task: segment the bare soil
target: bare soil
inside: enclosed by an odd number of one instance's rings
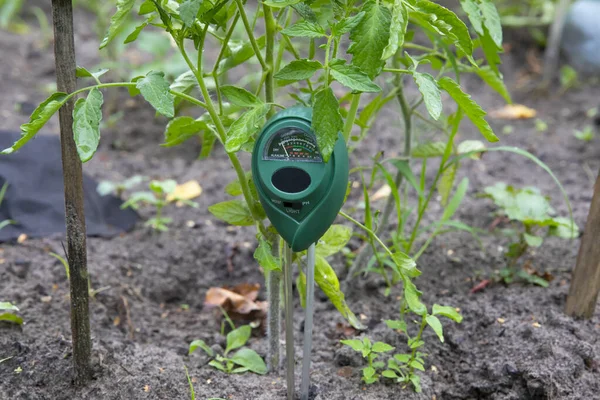
[[[0,400],[32,399],[190,399],[184,364],[194,379],[197,399],[270,400],[285,398],[285,378],[277,375],[226,375],[211,368],[201,354],[186,355],[189,343],[196,338],[223,347],[219,315],[202,306],[209,287],[265,281],[252,256],[256,244],[252,228],[231,228],[212,218],[206,207],[227,197],[222,188],[235,177],[221,148],[207,161],[196,160],[199,148],[196,143],[171,149],[159,148],[165,123],[146,104],[121,96],[119,106],[127,114],[116,128],[103,131],[102,148],[84,170],[97,179],[121,179],[138,173],[157,178],[198,179],[204,190],[197,209],[171,207],[165,212],[175,220],[168,233],[151,233],[141,226],[129,234],[109,240],[91,238],[88,242],[89,266],[94,289],[108,287],[90,302],[95,378],[83,389],[73,388],[68,289],[63,268],[47,251],[61,252],[60,237],[0,245],[0,301],[14,301],[26,323],[21,327],[0,323],[0,359],[12,357],[0,363]],[[416,282],[427,304],[439,303],[460,307],[464,320],[460,325],[448,322],[444,326],[446,342],[441,344],[432,332],[426,332],[427,369],[422,375],[423,394],[382,382],[365,388],[360,379],[361,358],[338,343],[344,338],[343,319],[321,293],[317,294],[312,372],[315,400],[365,399],[600,399],[600,309],[591,320],[577,321],[562,314],[579,242],[552,239],[528,257],[535,269],[553,274],[549,289],[519,284],[508,286],[497,284],[470,295],[470,288],[502,267],[506,238],[492,233],[483,236],[483,250],[467,233],[439,236],[418,262],[423,274]],[[571,132],[593,122],[584,112],[600,105],[597,86],[585,85],[562,94],[538,95],[523,84],[534,66],[527,62],[527,53],[537,51],[517,36],[507,39],[511,48],[502,67],[516,101],[536,109],[549,130],[538,132],[533,120],[510,122],[491,120],[497,133],[509,122],[514,128],[513,134],[501,136],[501,144],[526,148],[549,165],[569,193],[576,222],[583,228],[591,199],[593,182],[600,167],[600,148],[597,139],[587,144],[576,139]],[[27,119],[32,107],[45,98],[43,87],[55,78],[51,48],[40,49],[37,30],[24,36],[0,32],[0,102],[1,128],[14,131]],[[503,153],[488,153],[482,162],[467,161],[459,174],[470,179],[469,194],[459,212],[459,220],[486,230],[494,220],[491,202],[475,197],[488,185],[500,180],[516,185],[534,185],[553,197],[556,209],[564,215],[568,210],[551,178],[526,159]],[[363,315],[369,328],[364,334],[403,349],[406,342],[381,321],[398,315],[397,290],[385,298],[383,281],[371,276],[356,280],[346,295],[353,312]],[[353,156],[355,166],[382,150],[401,148],[399,112],[390,107],[374,127],[372,135]],[[90,15],[76,12],[78,63],[93,66],[97,41],[89,25]],[[463,81],[467,91],[488,111],[503,105],[502,99],[473,78]],[[257,331],[248,345],[265,356],[267,340]],[[341,279],[347,271],[343,258],[331,260]],[[44,133],[57,135],[57,121],[51,121]],[[232,272],[227,271],[227,256],[235,246]],[[466,123],[461,138],[478,137]],[[294,320],[297,338],[301,337],[302,317]],[[347,207],[355,205],[360,195],[355,188]],[[432,221],[441,209],[436,202],[427,221]],[[296,342],[297,361],[301,359],[301,339]],[[354,238],[350,245],[354,250],[361,244]],[[298,303],[295,315],[303,313]]]

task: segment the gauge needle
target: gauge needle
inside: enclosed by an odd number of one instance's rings
[[[282,144],[282,147],[285,153],[287,158],[289,159],[289,154],[288,154],[284,144]]]

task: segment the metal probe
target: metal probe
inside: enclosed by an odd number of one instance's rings
[[[287,386],[287,400],[294,400],[295,376],[295,364],[293,314],[293,302],[292,279],[293,272],[292,259],[292,251],[289,245],[286,242],[285,247],[285,264],[283,269],[284,273],[284,295],[285,317],[286,352],[287,368],[286,366]]]
[[[303,357],[302,364],[301,397],[301,400],[308,400],[309,396],[310,376],[310,359],[312,347],[313,322],[314,300],[315,270],[315,245],[313,242],[308,249],[306,275],[306,305],[305,312],[304,335]]]

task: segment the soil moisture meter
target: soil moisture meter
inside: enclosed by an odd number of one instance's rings
[[[286,324],[286,343],[288,399],[294,399],[294,366],[292,280],[292,251],[297,252],[307,250],[305,324],[301,392],[301,400],[307,400],[309,392],[309,374],[312,337],[314,288],[315,244],[332,224],[343,204],[348,184],[348,154],[343,136],[339,134],[330,160],[325,163],[318,147],[316,137],[311,127],[312,109],[305,107],[292,107],[278,113],[269,120],[257,139],[252,156],[252,167],[253,179],[262,205],[270,221],[287,244],[284,271],[284,284]]]

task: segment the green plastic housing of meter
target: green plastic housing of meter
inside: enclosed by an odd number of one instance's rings
[[[317,145],[316,137],[311,128],[312,109],[307,107],[292,107],[279,112],[267,122],[255,143],[252,159],[252,167],[253,179],[262,205],[269,219],[280,235],[295,252],[306,250],[311,244],[317,242],[332,224],[343,204],[347,188],[349,171],[347,150],[343,135],[339,135],[330,159],[327,163],[324,162]]]

